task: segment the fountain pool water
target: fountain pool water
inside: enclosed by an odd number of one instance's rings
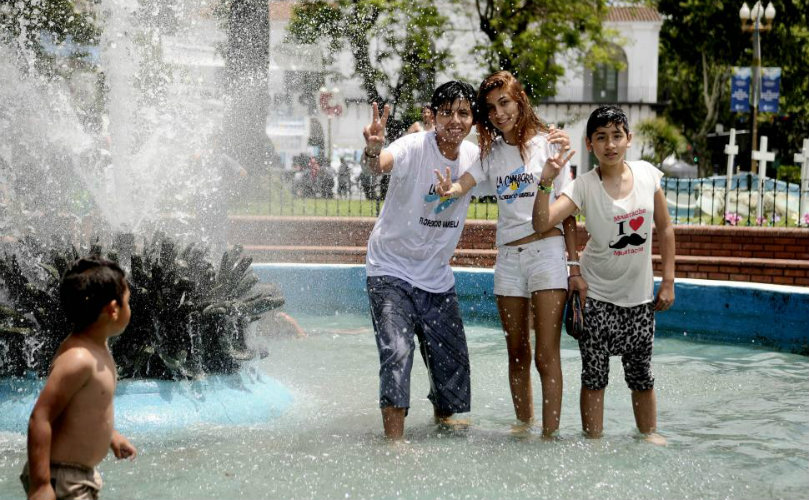
[[[200,424],[167,432],[136,431],[131,437],[141,452],[134,462],[105,461],[100,467],[106,481],[103,494],[106,499],[199,498],[451,498],[801,498],[809,485],[809,414],[806,410],[809,387],[809,361],[806,357],[768,350],[745,339],[743,345],[691,342],[691,325],[659,331],[654,362],[657,383],[660,429],[670,442],[666,448],[648,445],[635,434],[628,392],[623,382],[620,360],[613,359],[605,413],[605,437],[599,441],[581,438],[578,411],[580,361],[574,341],[566,337],[561,341],[565,387],[560,440],[543,441],[535,434],[517,436],[509,434],[513,418],[506,376],[506,351],[500,330],[486,311],[470,312],[470,301],[462,299],[470,320],[467,328],[472,368],[473,409],[470,428],[463,430],[438,429],[432,422],[426,375],[421,363],[414,365],[412,410],[407,420],[407,442],[394,446],[383,440],[377,400],[377,361],[372,329],[361,298],[362,268],[340,266],[256,266],[258,274],[279,280],[287,291],[288,305],[310,335],[305,339],[268,339],[269,356],[252,366],[289,388],[295,400],[279,418],[249,425]],[[22,492],[16,477],[25,459],[25,438],[21,433],[0,433],[0,498],[15,498]],[[459,289],[469,289],[470,279],[490,279],[490,272],[459,272]],[[809,292],[789,294],[804,307]],[[705,301],[682,292],[683,305]],[[351,307],[334,305],[352,296]],[[538,380],[534,374],[535,399],[539,401]],[[776,330],[778,319],[764,318]]]
[[[116,429],[125,435],[140,433],[166,434],[198,425],[241,425],[265,422],[282,414],[289,406],[293,399],[289,390],[276,380],[269,377],[261,370],[252,367],[230,375],[210,375],[198,380],[171,381],[152,379],[128,379],[119,381],[115,396],[116,420]],[[9,431],[23,433],[27,432],[28,418],[46,380],[38,379],[0,378],[0,431]]]

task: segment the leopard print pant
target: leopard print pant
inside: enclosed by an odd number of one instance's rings
[[[583,312],[584,322],[584,332],[579,341],[582,363],[582,385],[591,390],[600,390],[607,387],[609,376],[609,356],[621,355],[625,374],[625,380],[630,390],[637,391],[647,390],[654,387],[654,378],[652,373],[651,364],[655,327],[654,304],[648,303],[630,307],[623,307],[587,297]]]

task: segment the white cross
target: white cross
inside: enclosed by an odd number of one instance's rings
[[[735,143],[736,133],[736,128],[730,128],[730,136],[728,144],[724,148],[724,153],[728,156],[726,177],[725,200],[725,212],[729,211],[731,186],[734,167],[734,160],[739,151],[739,146]]]
[[[763,215],[764,191],[764,185],[766,177],[766,164],[775,160],[775,154],[767,151],[768,137],[763,135],[760,139],[760,147],[759,151],[753,150],[751,155],[753,160],[757,160],[759,162],[758,183],[758,188],[759,192],[758,196],[757,219],[760,221]]]
[[[800,210],[802,213],[798,215],[801,217],[803,213],[809,212],[809,139],[804,139],[801,152],[794,154],[794,160],[796,163],[801,164],[801,182],[800,189],[801,193]]]

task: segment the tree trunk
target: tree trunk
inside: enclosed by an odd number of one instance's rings
[[[268,3],[261,0],[233,0],[230,7],[225,73],[226,107],[223,128],[223,151],[239,162],[249,174],[254,175],[265,171],[276,156],[272,143],[266,135],[266,120],[268,115],[269,39],[270,31]]]
[[[728,68],[723,65],[713,65],[708,62],[704,52],[702,58],[703,80],[703,101],[706,111],[701,127],[694,138],[694,142],[699,155],[699,175],[704,177],[713,174],[713,168],[707,144],[707,134],[715,128],[719,114],[719,107],[724,101],[724,96],[729,76]]]

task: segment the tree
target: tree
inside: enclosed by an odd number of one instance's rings
[[[248,173],[255,174],[263,172],[275,159],[275,149],[266,134],[266,121],[268,113],[269,31],[269,12],[266,0],[224,0],[219,10],[227,36],[225,52],[225,83],[226,105],[223,129],[223,147],[226,154],[237,160]]]
[[[664,117],[657,116],[640,122],[635,125],[636,134],[652,146],[653,154],[647,158],[657,165],[660,165],[664,159],[673,154],[677,157],[686,151],[687,143],[677,127],[672,124]],[[642,150],[642,156],[646,157]]]
[[[689,141],[695,146],[702,176],[712,171],[707,138],[718,122],[739,128],[750,128],[750,115],[729,113],[729,74],[731,66],[750,66],[752,58],[752,46],[749,34],[742,32],[738,12],[741,4],[706,0],[659,0],[658,7],[665,20],[661,30],[660,73],[660,100],[668,103],[665,114],[671,121],[681,127]],[[762,65],[783,67],[779,115],[759,114],[759,136],[766,135],[770,138],[770,146],[789,156],[799,147],[799,140],[809,129],[809,104],[805,98],[809,90],[809,34],[807,27],[809,0],[781,1],[775,0],[777,15],[773,29],[762,37]]]
[[[294,7],[288,30],[288,41],[305,44],[324,44],[328,50],[324,51],[324,63],[330,64],[344,48],[348,48],[354,60],[354,76],[358,77],[368,102],[391,103],[392,111],[388,126],[389,137],[396,138],[401,134],[420,107],[419,103],[430,100],[435,84],[435,75],[445,69],[451,56],[448,50],[437,49],[433,41],[438,40],[444,32],[448,21],[430,0],[338,0],[331,2],[314,0],[302,2]]]
[[[75,68],[92,70],[92,65],[83,59],[87,54],[84,48],[97,44],[100,30],[96,23],[95,9],[86,0],[41,0],[37,2],[9,0],[0,0],[0,42],[13,50],[13,54],[23,66],[27,66],[45,75],[60,74],[67,77]],[[66,42],[70,43],[69,65],[64,64],[64,58],[57,58],[45,48],[47,44],[57,46]]]
[[[613,63],[608,48],[612,35],[602,26],[608,11],[606,0],[571,1],[565,0],[475,0],[481,29],[488,39],[488,45],[476,47],[476,52],[483,55],[490,70],[508,70],[520,80],[529,96],[536,103],[555,94],[556,81],[565,72],[557,59],[561,54],[572,55],[589,67],[594,67],[599,63]]]
[[[64,0],[41,0],[37,2],[12,0],[0,0],[0,39],[7,42],[13,40],[24,45],[40,54],[44,53],[41,36],[44,33],[48,34],[54,43],[61,43],[68,39],[79,45],[96,44],[99,31],[95,23],[95,14],[84,1]]]

